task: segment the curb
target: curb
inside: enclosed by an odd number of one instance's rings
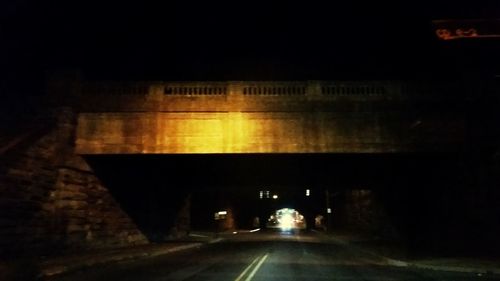
[[[54,277],[54,276],[82,269],[94,266],[99,265],[122,261],[127,261],[138,260],[150,257],[154,257],[195,248],[198,248],[206,244],[211,244],[221,242],[224,238],[217,238],[205,243],[199,242],[187,245],[179,246],[166,249],[154,250],[148,252],[144,252],[129,254],[118,255],[106,257],[92,261],[83,262],[70,265],[59,265],[49,266],[43,269],[43,265],[41,272],[38,277],[38,280],[44,280],[48,277]]]
[[[474,273],[480,275],[485,274],[483,275],[492,274],[500,274],[500,269],[491,269],[472,267],[450,266],[436,265],[424,264],[416,262],[411,262],[405,261],[389,258],[373,252],[361,249],[363,251],[371,254],[371,255],[379,257],[385,260],[387,264],[397,267],[406,267],[413,268],[430,270],[439,271],[453,272],[462,273]]]
[[[442,271],[464,273],[474,273],[480,275],[486,275],[491,274],[500,275],[500,268],[496,269],[491,269],[471,267],[449,266],[445,266],[424,264],[416,262],[411,262],[390,258],[362,248],[353,245],[346,241],[336,238],[326,235],[328,234],[321,233],[321,234],[338,243],[345,246],[349,245],[351,247],[357,250],[379,258],[385,261],[388,265],[398,267],[405,267],[438,271]]]
[[[451,272],[464,273],[489,274],[500,274],[500,269],[493,269],[491,270],[482,268],[468,267],[452,266],[432,265],[419,263],[415,262],[411,262],[395,259],[384,256],[367,250],[356,247],[359,250],[372,255],[380,258],[384,260],[388,265],[396,267],[404,267],[430,270]]]
[[[457,272],[464,273],[474,273],[480,275],[489,275],[491,274],[500,275],[500,269],[489,269],[481,268],[469,267],[447,266],[441,266],[424,264],[414,263],[409,263],[409,266],[415,268],[432,270],[439,271]]]
[[[218,238],[214,239],[208,242],[208,244],[211,244],[220,242],[224,240],[224,238]]]

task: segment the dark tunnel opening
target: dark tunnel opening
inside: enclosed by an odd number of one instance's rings
[[[151,241],[162,241],[178,231],[179,214],[189,200],[188,229],[218,230],[213,213],[223,210],[230,211],[235,224],[226,227],[249,229],[256,226],[253,218],[260,217],[259,226],[264,227],[269,214],[279,208],[294,208],[303,212],[310,228],[315,227],[314,219],[318,214],[327,217],[326,195],[328,191],[332,210],[330,230],[337,231],[346,229],[403,240],[412,250],[429,249],[443,252],[477,254],[486,244],[491,251],[500,248],[495,238],[499,233],[499,208],[496,203],[500,193],[490,187],[479,187],[477,174],[470,166],[471,161],[458,154],[428,153],[394,154],[244,154],[170,155],[104,155],[86,156],[87,160],[121,206]],[[269,198],[261,198],[261,192],[269,191]],[[306,189],[310,189],[310,196],[305,195]],[[280,198],[272,199],[275,194]]]

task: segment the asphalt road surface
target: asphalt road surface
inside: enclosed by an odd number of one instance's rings
[[[475,274],[468,274],[415,269],[410,268],[389,266],[381,259],[356,250],[348,246],[337,244],[314,233],[304,233],[298,234],[271,232],[258,232],[232,235],[222,242],[207,245],[199,248],[177,253],[134,261],[123,262],[99,266],[57,277],[53,280],[87,281],[92,280],[117,280],[121,281],[132,280],[137,281],[158,280],[179,280],[250,281],[273,280],[376,280],[382,281],[401,280],[500,280],[499,276],[479,276]]]

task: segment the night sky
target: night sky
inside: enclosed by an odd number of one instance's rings
[[[404,79],[416,77],[461,75],[463,69],[490,69],[491,52],[478,52],[476,46],[471,47],[469,43],[439,42],[434,36],[431,19],[498,18],[499,4],[474,1],[467,4],[461,4],[457,1],[326,1],[164,1],[162,5],[142,1],[97,1],[93,0],[55,1],[17,0],[0,2],[0,50],[2,89],[8,92],[21,81],[28,79],[33,83],[24,83],[27,88],[42,81],[46,70],[62,68],[77,68],[83,70],[87,78],[97,79],[176,80],[292,80],[325,79]]]

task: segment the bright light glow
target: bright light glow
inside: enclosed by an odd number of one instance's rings
[[[256,138],[260,137],[259,133],[263,127],[260,119],[251,118],[256,114],[251,113],[233,112],[190,112],[180,113],[176,112],[174,113],[165,113],[155,118],[158,127],[155,127],[155,136],[152,140],[154,144],[161,148],[162,151],[167,151],[171,153],[225,153],[258,152],[261,145],[253,142]],[[145,149],[141,151],[148,153],[155,152],[156,150]],[[118,133],[118,131],[113,131],[112,134]],[[179,103],[172,100],[173,104]],[[179,104],[184,103],[181,100]]]
[[[266,225],[269,228],[279,228],[285,231],[288,231],[292,229],[306,229],[306,223],[304,219],[304,216],[294,209],[288,208],[283,208],[278,210],[277,210],[270,216]]]
[[[231,232],[234,234],[235,234],[239,233],[236,231]]]
[[[280,228],[283,229],[290,229],[293,227],[294,223],[294,219],[291,214],[287,213],[282,216],[280,220]]]
[[[255,229],[248,231],[250,232],[255,232],[260,231],[260,228]]]
[[[262,199],[263,199],[263,191],[260,191],[259,194],[259,198]]]
[[[330,213],[328,214],[332,213],[332,212],[331,208],[327,208],[327,213]]]
[[[310,189],[306,189],[306,196],[310,196]]]
[[[227,215],[227,211],[219,211],[218,214],[221,215]]]
[[[274,199],[278,199],[278,194],[277,196],[276,194],[271,197]]]

